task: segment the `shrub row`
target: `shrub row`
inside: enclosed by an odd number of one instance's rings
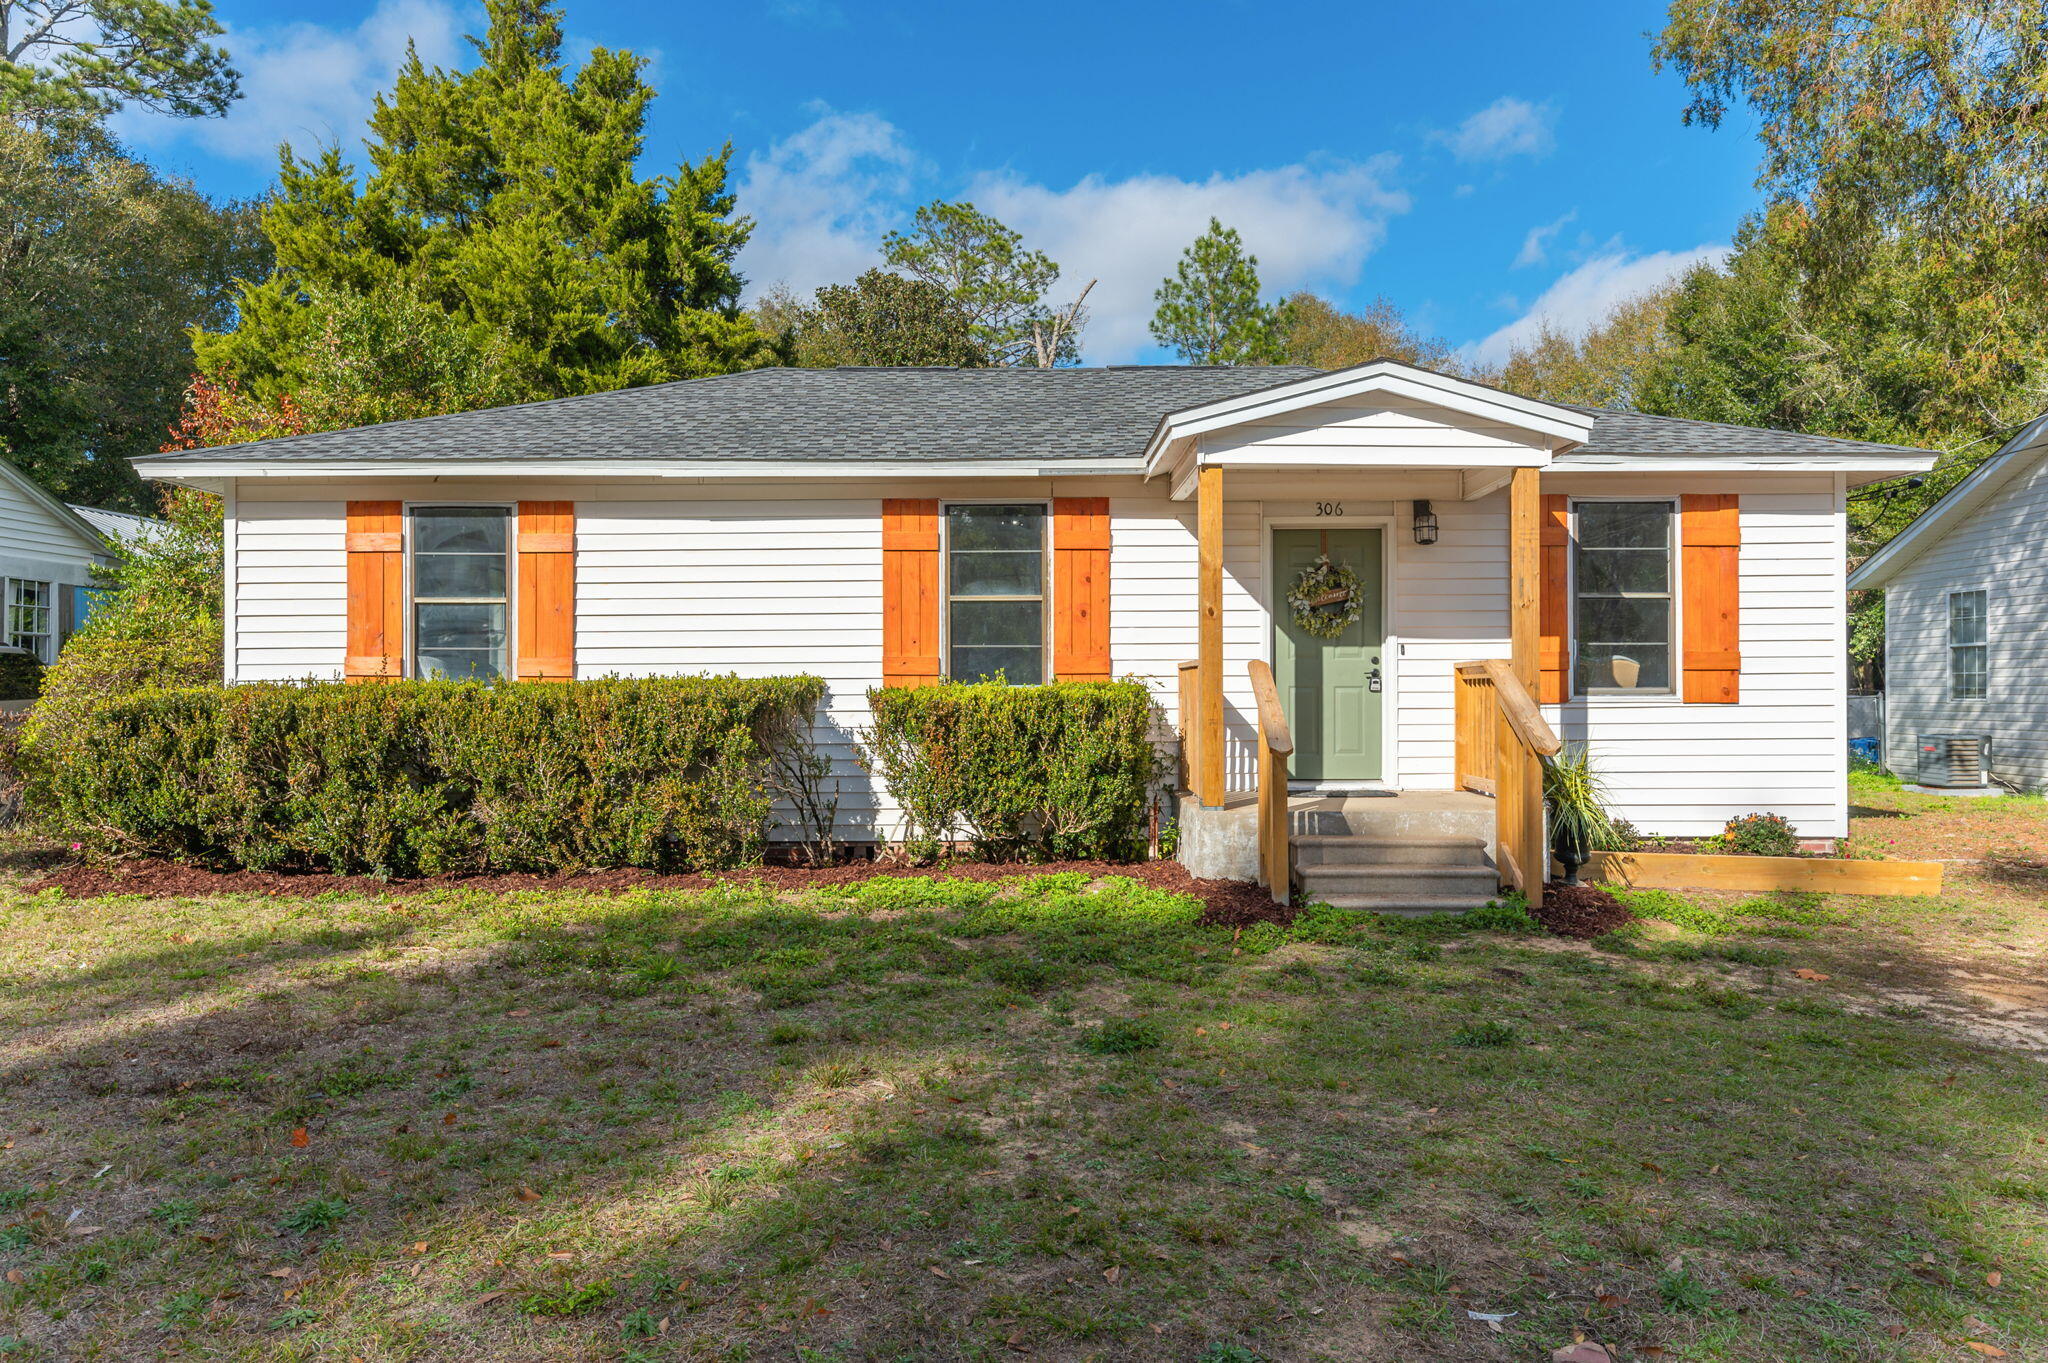
[[[108,700],[41,734],[31,723],[20,751],[32,809],[52,834],[105,851],[146,852],[211,864],[399,875],[634,866],[666,870],[731,867],[759,860],[773,802],[764,780],[776,750],[808,741],[808,721],[825,689],[819,678],[662,678],[492,685],[442,682],[268,684],[148,691]]]
[[[1073,683],[1021,686],[993,682],[868,691],[873,721],[862,737],[863,758],[904,811],[912,850],[926,854],[962,834],[972,841],[976,854],[989,859],[1137,859],[1145,853],[1150,795],[1163,775],[1158,751],[1149,739],[1152,703],[1144,685],[1134,682]]]

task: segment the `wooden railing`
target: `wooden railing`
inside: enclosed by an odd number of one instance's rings
[[[1458,788],[1492,795],[1496,802],[1496,860],[1503,882],[1522,892],[1532,905],[1540,905],[1549,864],[1542,793],[1542,758],[1558,753],[1561,744],[1545,720],[1533,696],[1504,659],[1457,664],[1455,671],[1455,778]]]
[[[1276,904],[1287,904],[1291,896],[1290,833],[1288,803],[1289,759],[1295,748],[1269,663],[1255,659],[1248,664],[1258,719],[1257,782],[1258,840],[1261,883],[1266,884]]]
[[[1200,725],[1198,721],[1198,685],[1200,665],[1198,661],[1184,661],[1179,664],[1178,687],[1178,717],[1180,745],[1180,789],[1195,792],[1199,768],[1198,753]]]

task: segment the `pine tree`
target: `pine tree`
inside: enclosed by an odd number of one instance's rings
[[[551,0],[489,0],[490,23],[472,71],[430,69],[412,52],[370,121],[369,174],[361,183],[336,148],[302,160],[283,147],[279,188],[262,221],[277,261],[270,278],[244,287],[236,330],[195,339],[203,373],[236,380],[265,402],[306,387],[322,355],[313,301],[342,292],[365,295],[387,291],[424,300],[473,332],[472,347],[494,355],[509,401],[555,397],[725,372],[773,362],[773,352],[738,304],[742,281],[733,264],[751,229],[727,189],[730,147],[666,176],[643,180],[634,171],[652,89],[641,79],[642,58],[598,48],[572,76],[561,63],[561,17]]]
[[[1174,275],[1164,280],[1154,296],[1158,306],[1149,328],[1156,342],[1176,350],[1187,363],[1215,365],[1274,364],[1281,354],[1284,331],[1281,309],[1260,302],[1256,257],[1245,252],[1239,234],[1212,217],[1206,232],[1185,251]]]

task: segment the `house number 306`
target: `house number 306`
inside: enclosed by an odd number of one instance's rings
[[[1321,517],[1341,517],[1345,515],[1343,502],[1316,502],[1316,516]]]

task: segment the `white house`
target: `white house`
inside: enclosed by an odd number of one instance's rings
[[[108,540],[86,517],[123,515],[69,506],[50,495],[10,464],[0,460],[0,645],[29,652],[46,664],[54,660],[58,648],[89,612],[93,566],[112,563]]]
[[[1850,587],[1885,591],[1886,692],[1884,750],[1886,766],[1909,779],[1971,786],[1987,778],[2022,788],[2048,787],[2048,551],[2048,415],[2031,424],[1851,574]]]
[[[1193,777],[1196,808],[1219,808],[1255,784],[1254,659],[1275,667],[1296,741],[1292,773],[1304,795],[1447,792],[1488,782],[1459,768],[1455,665],[1507,659],[1559,736],[1590,743],[1626,816],[1646,832],[1714,833],[1730,815],[1769,809],[1815,839],[1845,836],[1845,495],[1852,486],[1932,466],[1924,451],[1545,403],[1389,361],[1331,373],[1297,368],[775,369],[136,461],[144,475],[218,490],[228,501],[228,680],[448,674],[541,677],[670,672],[819,673],[831,684],[820,733],[839,759],[848,837],[888,837],[893,819],[851,756],[869,687],[1004,672],[1011,681],[1132,675],[1150,681],[1174,723],[1188,663],[1189,734],[1216,733]],[[1332,641],[1298,627],[1285,595],[1323,553],[1359,578],[1359,617]]]

